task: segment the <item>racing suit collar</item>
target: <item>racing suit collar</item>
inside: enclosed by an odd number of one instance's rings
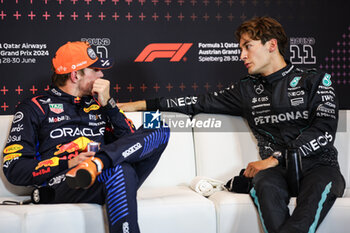
[[[278,71],[272,74],[265,77],[262,77],[261,75],[261,79],[266,81],[267,82],[271,84],[272,83],[283,78],[293,70],[294,66],[294,65],[289,62],[291,61],[286,61],[287,64],[288,65]]]
[[[59,88],[55,86],[51,86],[49,91],[51,95],[57,96],[58,97],[62,100],[76,104],[80,104],[82,101],[85,102],[91,102],[92,96],[85,96],[80,98],[80,97],[73,96],[69,94],[64,92]]]

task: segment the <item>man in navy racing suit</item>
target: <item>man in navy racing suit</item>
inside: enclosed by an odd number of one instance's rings
[[[133,124],[116,105],[113,98],[109,95],[110,84],[108,80],[103,79],[102,69],[110,68],[112,64],[110,60],[98,58],[88,43],[82,42],[69,42],[58,49],[53,60],[53,65],[55,72],[52,78],[54,84],[45,94],[24,101],[17,107],[7,144],[4,150],[4,159],[3,170],[8,180],[14,185],[50,186],[55,192],[54,198],[49,203],[91,203],[106,204],[109,223],[110,232],[138,232],[136,193],[138,189],[156,165],[167,144],[169,136],[169,128],[161,128],[156,130],[136,129]],[[87,150],[89,142],[97,142],[101,149],[97,152]]]
[[[264,231],[271,233],[291,233],[314,232],[322,221],[334,203],[337,197],[341,197],[344,191],[345,183],[340,171],[337,156],[337,152],[334,143],[338,120],[338,108],[337,97],[329,74],[314,69],[306,70],[297,68],[284,59],[284,51],[287,45],[287,38],[282,26],[275,20],[269,17],[259,17],[245,22],[237,29],[236,36],[240,42],[241,58],[248,70],[249,75],[223,91],[196,96],[189,96],[174,98],[161,98],[118,105],[126,111],[145,110],[151,110],[176,111],[193,115],[199,113],[218,113],[242,116],[246,119],[258,142],[259,152],[262,160],[249,163],[244,173],[245,177],[253,177],[254,187],[249,191],[253,201],[257,208]],[[300,182],[300,189],[297,199],[297,206],[290,217],[288,206],[290,195],[287,184],[286,168],[282,166],[284,151],[289,148],[297,148],[302,158],[303,177]]]

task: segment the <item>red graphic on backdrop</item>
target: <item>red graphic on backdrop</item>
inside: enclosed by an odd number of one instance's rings
[[[128,84],[130,85],[125,89],[128,89],[130,93],[131,92],[132,92],[135,87],[132,86],[132,84]]]
[[[19,20],[19,17],[21,17],[21,14],[18,13],[18,11],[15,12],[17,13],[12,15],[16,17],[16,20]]]
[[[3,92],[3,95],[6,95],[6,93],[8,90],[8,88],[7,90],[5,86],[3,86],[3,87],[0,91]]]
[[[89,13],[91,12],[86,12],[88,13],[83,16],[86,18],[88,19],[86,20],[91,20],[89,19],[93,16]]]
[[[58,15],[56,16],[60,19],[58,20],[62,20],[62,19],[64,16],[61,11],[60,11]]]
[[[145,48],[139,55],[135,60],[135,62],[151,62],[155,60],[153,59],[160,58],[170,58],[171,63],[172,62],[179,62],[190,48],[193,44],[191,43],[152,43],[145,47]]]
[[[185,15],[184,17],[181,11],[180,14],[178,17],[181,22],[185,17]]]
[[[139,18],[141,19],[142,22],[146,17],[143,13],[142,11],[140,16],[139,14]]]
[[[116,91],[117,94],[121,88],[117,83],[116,85],[113,89],[117,90]]]
[[[35,94],[36,91],[38,91],[38,89],[36,89],[34,85],[33,85],[31,89],[28,89],[33,93],[31,94]]]
[[[130,12],[127,13],[129,14],[124,17],[128,19],[129,22],[133,16],[130,14]]]
[[[211,86],[210,86],[208,82],[204,85],[204,87],[206,90],[207,92]]]
[[[3,110],[4,111],[8,110],[6,109],[10,107],[6,104],[6,103],[5,101],[1,107]]]
[[[141,92],[146,92],[144,91],[148,88],[147,87],[143,82],[142,86],[140,86],[140,89],[143,91]]]
[[[44,20],[48,20],[48,17],[52,16],[46,12],[48,11],[45,11],[45,14],[41,15],[46,19]]]
[[[169,93],[173,87],[169,82],[168,85],[165,87],[168,89]]]
[[[157,82],[154,87],[152,88],[154,88],[157,93],[160,88],[160,87]]]
[[[17,95],[20,95],[23,90],[23,89],[20,88],[20,85],[18,85],[17,89],[14,90],[19,94]]]
[[[183,83],[183,81],[179,87],[181,90],[182,92],[186,87]]]
[[[102,14],[104,13],[102,11],[98,17],[101,19],[102,22],[106,16],[107,15]]]
[[[5,12],[2,11],[1,12],[0,16],[3,21],[4,17],[6,17],[8,15],[3,13]]]
[[[159,17],[155,12],[152,16],[152,18],[155,20],[153,21],[157,21],[157,20]],[[5,14],[5,16],[6,16],[6,15]]]
[[[32,10],[29,15],[28,13],[28,16],[32,21],[35,16],[36,18],[36,16],[33,12]]]
[[[113,16],[111,17],[113,17],[116,22],[119,17],[120,17],[117,13],[116,11]]]
[[[74,11],[72,15],[70,15],[73,19],[75,22],[76,18],[78,18],[78,16],[75,11]]]

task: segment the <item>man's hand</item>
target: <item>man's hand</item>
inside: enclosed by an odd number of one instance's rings
[[[130,102],[126,103],[119,103],[117,104],[118,108],[119,108],[126,112],[137,111],[145,111],[146,109],[146,102],[145,100],[141,100],[141,101]]]
[[[97,94],[98,96],[98,101],[101,105],[102,107],[106,106],[108,101],[110,98],[110,81],[105,79],[98,79],[94,82],[92,90],[92,95]]]
[[[271,156],[270,157],[264,160],[263,160],[252,162],[249,163],[243,175],[249,178],[251,178],[255,176],[259,171],[264,170],[269,168],[274,167],[278,165],[278,160]]]
[[[81,153],[72,159],[71,158],[68,162],[68,168],[71,168],[77,165],[82,162],[86,159],[95,155],[95,152],[83,152]]]

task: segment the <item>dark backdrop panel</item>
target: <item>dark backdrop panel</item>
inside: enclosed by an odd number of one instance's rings
[[[297,66],[309,68],[317,67],[330,73],[340,96],[340,105],[342,109],[350,109],[349,97],[350,73],[350,44],[349,1],[309,0],[270,0],[159,0],[0,0],[0,114],[13,114],[14,108],[23,98],[32,97],[47,89],[50,84],[51,68],[51,60],[59,46],[68,41],[87,40],[92,43],[98,54],[103,57],[114,57],[117,61],[113,68],[105,72],[105,77],[111,81],[113,95],[121,102],[167,95],[172,96],[188,94],[198,94],[222,89],[246,75],[246,69],[238,59],[239,53],[234,35],[235,29],[245,20],[253,17],[266,15],[274,17],[281,22],[291,40],[286,56]],[[171,62],[169,58],[158,58],[151,62],[134,62],[145,47],[152,43],[192,43],[191,47],[178,62]]]

